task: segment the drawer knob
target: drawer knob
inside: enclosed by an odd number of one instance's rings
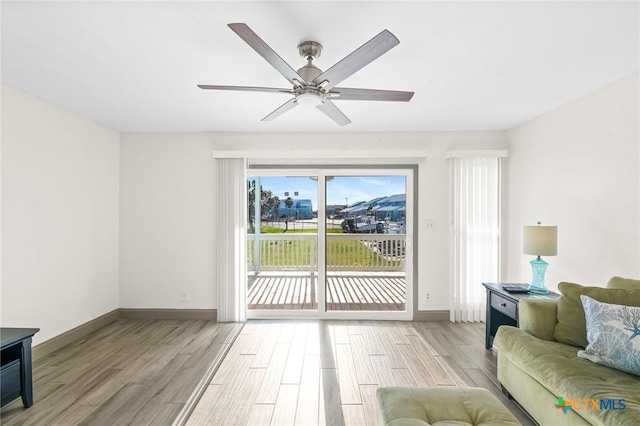
[[[499,306],[504,307],[508,306],[505,304],[507,303],[500,303]]]

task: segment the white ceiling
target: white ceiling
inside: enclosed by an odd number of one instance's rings
[[[613,2],[445,2],[423,1],[401,2],[262,1],[254,2],[2,2],[2,83],[121,131],[371,132],[392,131],[506,130],[639,70],[639,1]],[[315,109],[296,108],[270,123],[259,120],[289,99],[286,94],[207,91],[197,89],[196,84],[244,85],[290,88],[289,83],[226,25],[232,22],[245,22],[295,70],[305,64],[297,54],[296,44],[309,39],[320,42],[325,48],[315,64],[323,71],[386,28],[400,40],[399,45],[340,84],[349,87],[415,91],[415,97],[408,103],[360,101],[335,101],[353,123],[341,128]]]

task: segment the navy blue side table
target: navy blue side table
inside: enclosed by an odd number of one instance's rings
[[[508,325],[518,327],[519,323],[519,302],[522,298],[555,299],[560,298],[559,294],[552,292],[543,295],[530,293],[510,293],[503,288],[504,283],[482,283],[487,292],[486,313],[486,330],[485,349],[491,349],[493,345],[493,341],[498,329],[500,325]],[[517,285],[526,289],[529,284],[522,283],[514,284],[509,283],[512,286]]]
[[[22,397],[23,405],[29,408],[33,403],[32,370],[32,359],[31,344],[33,335],[39,331],[39,328],[0,328],[1,353],[0,354],[0,377],[1,399],[0,406],[4,406],[18,397]]]

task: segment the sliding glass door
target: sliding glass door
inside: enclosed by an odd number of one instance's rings
[[[340,311],[404,312],[406,307],[406,218],[407,207],[406,176],[394,174],[384,175],[336,175],[326,181],[326,254],[325,311]]]
[[[247,246],[248,270],[248,317],[272,317],[315,316],[323,318],[410,319],[413,296],[412,267],[412,239],[413,177],[411,169],[366,168],[355,171],[343,169],[304,170],[300,169],[251,170],[247,185],[249,202]]]
[[[249,312],[265,311],[260,316],[268,316],[275,311],[279,316],[299,315],[302,311],[315,313],[318,307],[317,288],[318,267],[317,184],[317,176],[300,176],[268,175],[262,174],[249,177],[247,182],[248,196],[247,253],[247,266],[248,272],[247,305]]]

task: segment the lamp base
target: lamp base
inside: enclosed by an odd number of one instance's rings
[[[531,283],[528,289],[530,293],[543,294],[547,294],[548,292],[544,282],[544,277],[546,270],[548,266],[548,262],[542,260],[539,255],[538,257],[530,261],[532,268],[533,278]]]

